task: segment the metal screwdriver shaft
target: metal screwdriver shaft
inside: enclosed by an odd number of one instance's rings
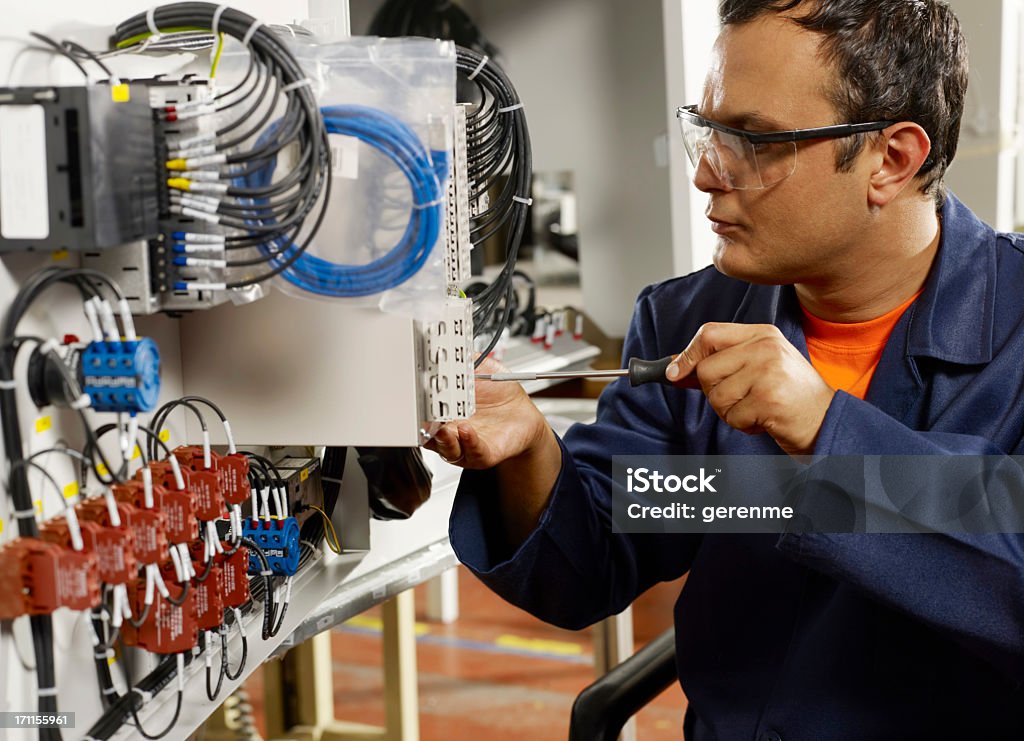
[[[668,356],[659,360],[650,361],[637,358],[631,358],[627,369],[578,371],[568,372],[502,372],[491,374],[476,374],[475,379],[499,382],[507,381],[560,380],[586,378],[595,379],[625,377],[629,378],[631,386],[635,387],[651,383],[659,383],[669,386],[674,385],[665,377],[665,372],[675,356]]]

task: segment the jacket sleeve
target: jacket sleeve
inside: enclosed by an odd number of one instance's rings
[[[1015,681],[1024,683],[1024,533],[973,534],[948,532],[849,534],[810,533],[782,535],[778,547],[794,559],[859,589],[876,600],[912,616],[950,636],[1009,675]],[[868,403],[839,391],[825,418],[815,456],[877,455],[882,456],[1005,456],[1008,451],[1001,451],[985,438],[950,433],[914,431]],[[990,511],[1020,512],[1024,480],[1018,459],[1004,458],[1000,474],[984,491]],[[878,492],[865,491],[869,507]],[[804,511],[813,511],[814,502],[803,502]]]
[[[450,538],[458,558],[489,587],[504,598],[545,621],[570,629],[579,629],[621,611],[652,584],[679,577],[687,571],[700,543],[700,536],[632,535],[612,532],[610,491],[612,456],[635,454],[681,454],[686,446],[663,386],[652,384],[634,389],[620,379],[602,393],[595,424],[574,426],[560,443],[562,451],[562,468],[538,527],[513,553],[503,552],[493,471],[466,471],[463,475],[450,519]],[[658,349],[647,289],[639,298],[624,346],[624,357],[657,358],[673,350]]]

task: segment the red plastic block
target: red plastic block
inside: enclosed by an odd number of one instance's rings
[[[186,488],[193,496],[196,518],[203,521],[211,521],[226,516],[223,499],[220,493],[220,485],[218,473],[212,470],[206,471],[193,471],[189,466],[181,464],[181,472]],[[171,465],[164,461],[150,463],[155,480],[160,480],[163,485],[170,489],[177,489]]]
[[[195,590],[191,589],[182,605],[176,607],[157,593],[147,618],[140,628],[136,629],[127,622],[122,626],[122,634],[127,645],[139,647],[157,654],[171,654],[190,650],[197,645],[198,635]],[[129,587],[133,613],[138,617],[144,613],[145,578],[140,578]],[[178,600],[182,591],[182,587],[165,579],[171,597]]]
[[[201,582],[195,579],[191,582],[195,593],[197,616],[197,623],[200,630],[215,630],[223,624],[224,605],[223,598],[223,586],[221,573],[222,567],[214,563],[209,575],[205,581]],[[205,568],[202,564],[194,564],[197,573],[202,574]]]
[[[132,548],[138,562],[143,564],[161,563],[169,559],[166,514],[157,509],[148,510],[134,506],[134,492],[129,486],[115,485],[112,489],[119,503],[119,510],[122,514],[122,524],[128,528],[132,538]]]
[[[249,600],[249,589],[248,568],[249,556],[248,549],[240,546],[233,554],[222,556],[220,572],[222,584],[223,602],[226,608],[240,607]]]
[[[246,502],[250,496],[250,484],[248,479],[249,469],[249,458],[240,454],[220,456],[219,466],[222,482],[223,495],[226,502],[230,505],[240,505]]]
[[[153,487],[154,508],[165,512],[167,523],[167,540],[172,543],[187,543],[196,537],[195,509],[191,492],[173,489],[154,482]],[[141,468],[133,480],[120,485],[133,492],[131,503],[140,508],[145,506],[144,485],[141,480]]]
[[[9,619],[26,614],[33,615],[51,614],[60,606],[74,610],[86,610],[100,603],[100,596],[96,557],[94,553],[72,551],[56,544],[33,538],[16,538],[0,548],[0,618]]]

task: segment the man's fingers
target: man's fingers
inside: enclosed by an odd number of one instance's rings
[[[750,325],[730,323],[709,323],[702,326],[688,345],[680,352],[666,370],[666,377],[678,385],[684,379],[704,360],[724,350],[759,338],[773,332],[777,333],[778,329],[771,325]]]

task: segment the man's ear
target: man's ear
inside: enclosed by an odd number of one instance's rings
[[[881,207],[893,201],[906,187],[914,181],[931,150],[930,138],[920,125],[909,122],[901,122],[882,131],[880,140],[875,143],[876,164],[870,178],[868,196],[870,206]]]

